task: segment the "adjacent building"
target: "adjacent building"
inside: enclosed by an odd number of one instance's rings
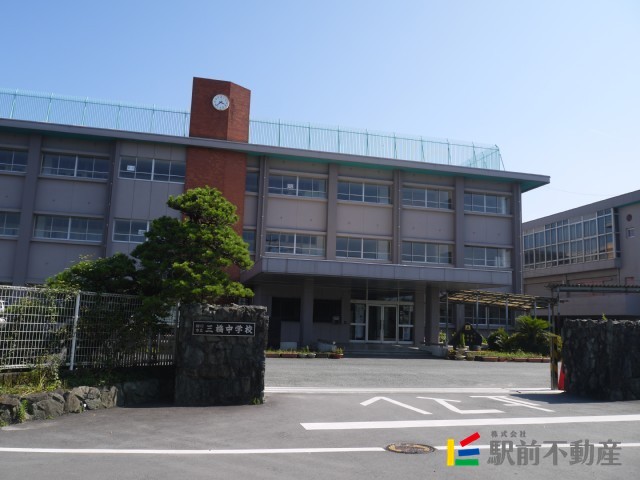
[[[523,224],[525,294],[550,296],[552,291],[561,298],[557,308],[561,318],[596,318],[635,319],[640,318],[640,267],[640,190],[625,194],[528,222]]]
[[[547,176],[504,171],[498,147],[279,122],[250,120],[250,91],[230,82],[196,78],[193,84],[191,111],[187,112],[0,90],[0,282],[14,285],[37,284],[84,257],[99,257],[132,250],[142,240],[151,220],[163,215],[178,215],[166,206],[166,199],[194,186],[218,187],[235,206],[242,221],[238,226],[255,260],[254,268],[239,275],[241,280],[255,290],[254,302],[269,307],[271,345],[288,340],[310,345],[322,338],[345,343],[401,343],[409,345],[437,341],[441,313],[439,295],[443,289],[489,289],[522,294],[521,194],[550,182]]]

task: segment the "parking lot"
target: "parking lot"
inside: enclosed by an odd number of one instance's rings
[[[95,411],[52,420],[5,427],[0,432],[0,458],[2,462],[2,478],[33,478],[45,474],[51,478],[130,478],[134,479],[184,478],[419,478],[488,478],[533,478],[551,474],[571,478],[620,478],[640,470],[640,402],[600,403],[548,390],[548,364],[519,364],[387,359],[344,359],[339,360],[317,359],[267,359],[266,402],[260,406],[187,408],[162,405]],[[400,454],[385,450],[390,444],[428,445],[437,449],[431,454]],[[477,433],[476,438],[462,449],[459,442]],[[477,465],[462,465],[461,460],[477,460]],[[447,451],[450,441],[456,442],[457,450]]]

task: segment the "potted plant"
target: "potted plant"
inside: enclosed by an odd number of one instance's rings
[[[335,351],[330,353],[328,358],[337,359],[343,358],[344,352],[342,348],[340,347],[336,347]]]

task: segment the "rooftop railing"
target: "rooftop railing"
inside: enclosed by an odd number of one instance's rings
[[[250,120],[249,143],[263,145],[395,159],[499,170],[504,169],[500,152],[497,146],[413,136],[389,134],[349,128],[325,127],[300,123],[258,120]],[[188,111],[105,101],[91,99],[14,90],[0,89],[0,118],[23,120],[176,136],[188,136],[190,116]]]

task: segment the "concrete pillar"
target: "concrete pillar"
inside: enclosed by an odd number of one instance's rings
[[[314,338],[313,317],[314,289],[314,282],[312,278],[305,278],[303,282],[303,291],[301,301],[300,335],[299,336],[300,347],[304,347],[306,345],[311,345],[316,339]]]
[[[27,278],[29,255],[31,240],[33,233],[34,209],[38,178],[40,172],[41,162],[41,156],[42,136],[38,135],[32,135],[29,140],[29,149],[28,153],[26,174],[23,185],[21,207],[20,222],[14,260],[13,279],[13,285],[25,285]]]
[[[512,223],[513,231],[512,236],[513,240],[512,261],[513,276],[512,285],[512,292],[522,294],[523,292],[523,252],[522,229],[522,215],[521,192],[521,187],[519,183],[514,183],[512,190],[512,203],[511,207],[512,213]]]
[[[464,212],[464,193],[465,185],[463,177],[456,177],[455,184],[454,200],[455,216],[455,241],[454,264],[456,268],[464,268],[464,249],[465,245],[464,234],[465,221]]]
[[[326,247],[326,260],[336,260],[337,208],[338,182],[338,164],[330,164],[327,188],[327,224]]]
[[[440,315],[439,300],[439,289],[436,287],[430,287],[426,289],[426,310],[427,314],[426,335],[426,341],[430,344],[437,344],[439,340],[439,319]]]
[[[394,170],[393,175],[392,198],[393,206],[392,220],[393,230],[392,234],[391,257],[392,263],[399,264],[402,257],[401,256],[401,229],[402,205],[401,196],[402,174],[400,170]]]
[[[422,284],[415,288],[414,309],[414,345],[418,346],[427,338],[426,328],[426,319],[425,296],[425,288]]]

